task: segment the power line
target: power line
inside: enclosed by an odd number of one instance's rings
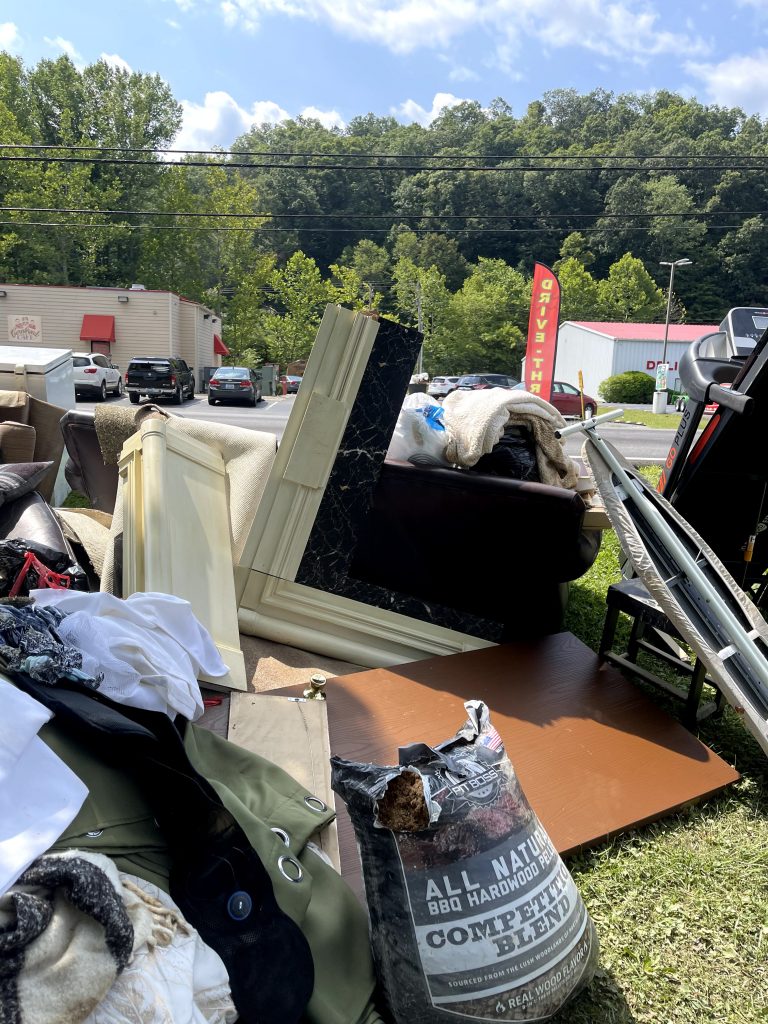
[[[235,169],[302,170],[325,171],[330,170],[360,172],[411,172],[418,173],[426,171],[490,173],[520,173],[524,172],[551,173],[560,168],[533,164],[516,166],[479,166],[460,164],[438,166],[367,164],[363,165],[295,163],[284,164],[236,161],[221,162],[188,160],[182,161],[156,161],[140,159],[70,157],[38,155],[14,156],[0,155],[0,161],[29,163],[34,162],[45,162],[59,164],[79,164],[121,166],[184,167]],[[696,173],[733,170],[744,171],[765,171],[768,164],[736,164],[728,163],[707,165],[667,164],[660,166],[641,165],[573,166],[562,168],[574,172],[590,173],[609,172],[640,172],[683,171]],[[433,159],[427,155],[424,160]]]
[[[309,232],[317,234],[342,233],[367,235],[374,234],[389,234],[389,228],[326,228],[314,226],[255,227],[211,226],[190,227],[178,225],[171,225],[116,223],[75,223],[63,221],[0,221],[0,227],[32,227],[55,228],[74,231],[85,230],[137,230],[199,232],[274,233]],[[414,233],[428,233],[454,235],[499,234],[552,234],[565,228],[536,226],[519,228],[476,228],[466,227],[444,228],[413,228]],[[707,230],[734,230],[738,225],[724,224],[720,225],[707,225]],[[582,230],[587,232],[601,229],[600,225],[583,225]],[[636,231],[649,232],[653,230],[652,226],[637,225]]]
[[[302,152],[285,150],[185,149],[154,147],[112,147],[95,144],[91,145],[35,144],[1,143],[0,150],[87,152],[130,153],[170,155],[212,155],[220,158],[232,156],[280,157],[365,159],[411,159],[450,160],[459,158],[477,160],[540,160],[559,161],[582,160],[702,160],[721,159],[724,155],[733,160],[768,159],[768,154],[638,154],[634,153],[614,154],[579,153],[563,154],[526,154],[522,153],[508,154],[475,154],[467,152],[444,154],[373,152],[358,153],[339,151],[329,153],[320,151]]]
[[[768,210],[686,211],[651,213],[647,212],[629,213],[606,212],[586,213],[544,213],[534,214],[520,213],[432,214],[395,212],[382,214],[307,212],[302,213],[282,212],[227,213],[219,212],[108,209],[8,206],[0,206],[0,212],[29,213],[47,213],[110,216],[155,216],[197,219],[235,219],[239,220],[262,219],[313,219],[380,220],[416,219],[433,221],[452,220],[549,220],[609,219],[632,220],[639,218],[646,219],[668,219],[721,216],[725,213],[729,216],[768,216]]]

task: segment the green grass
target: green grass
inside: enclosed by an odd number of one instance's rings
[[[622,418],[616,422],[622,422],[627,421],[655,428],[676,430],[680,423],[681,413],[672,411],[665,414],[660,414],[634,409],[628,409]],[[602,414],[621,407],[619,404],[610,406],[599,406],[598,414]],[[698,425],[698,429],[702,429],[708,419],[704,418]]]
[[[702,722],[700,738],[742,774],[742,779],[723,793],[570,859],[568,864],[597,928],[601,944],[601,965],[593,984],[556,1018],[559,1024],[755,1024],[768,1019],[768,761],[728,707],[721,719]],[[573,585],[565,626],[595,650],[603,627],[606,587],[619,579],[619,547],[613,531],[606,531],[601,551],[592,569]],[[630,625],[625,619],[617,631],[616,647],[627,639]],[[645,474],[655,483],[660,467],[649,467]],[[652,689],[653,699],[664,703],[664,698]],[[677,709],[669,699],[665,705],[673,714]]]
[[[77,491],[70,491],[62,503],[62,507],[67,508],[90,508],[90,503],[87,497],[83,494]]]

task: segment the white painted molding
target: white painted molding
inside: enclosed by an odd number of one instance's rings
[[[326,310],[258,510],[235,575],[240,631],[373,668],[493,645],[488,641],[294,582],[362,379],[378,328],[377,321],[334,305]]]
[[[178,431],[170,420],[150,416],[124,444],[119,464],[123,503],[123,595],[147,591],[171,594],[189,601],[197,618],[209,631],[229,672],[227,676],[200,679],[213,688],[245,690],[247,686],[244,659],[240,646],[232,558],[223,456],[209,446]]]

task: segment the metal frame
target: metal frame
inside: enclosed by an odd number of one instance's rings
[[[621,499],[672,603],[666,611],[706,664],[718,687],[743,715],[747,725],[768,753],[768,661],[764,653],[768,634],[760,614],[755,609],[754,620],[740,604],[734,593],[738,587],[723,567],[701,548],[701,539],[678,524],[665,513],[665,501],[637,478],[632,476],[596,429],[601,423],[621,417],[622,409],[561,429],[558,433],[561,438],[580,431],[611,472],[615,494]],[[672,608],[677,608],[679,621],[674,620]]]

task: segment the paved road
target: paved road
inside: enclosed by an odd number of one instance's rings
[[[629,461],[652,461],[661,463],[666,459],[674,434],[674,430],[656,429],[635,425],[608,423],[600,426],[600,434],[617,447]],[[573,456],[579,456],[583,443],[583,434],[566,438],[566,451]]]
[[[194,400],[178,405],[162,403],[173,415],[187,416],[239,426],[249,429],[266,431],[281,437],[296,396],[263,399],[254,409],[244,406],[210,406],[205,395],[198,395]],[[602,434],[609,440],[631,461],[652,461],[661,463],[665,460],[675,431],[622,424],[607,423],[600,428]],[[566,451],[575,457],[580,454],[583,441],[581,436],[577,435],[566,439]],[[93,410],[100,402],[79,401],[77,407],[84,410]],[[120,399],[108,398],[109,404],[131,407],[128,397]]]
[[[157,404],[168,410],[170,414],[224,423],[251,429],[269,432],[281,438],[295,396],[263,399],[255,408],[232,405],[209,406],[206,395],[199,395],[179,406],[159,400]],[[132,405],[127,397],[120,399],[109,397],[108,401],[109,405],[138,409]],[[101,402],[78,401],[76,408],[85,411],[93,411]]]

